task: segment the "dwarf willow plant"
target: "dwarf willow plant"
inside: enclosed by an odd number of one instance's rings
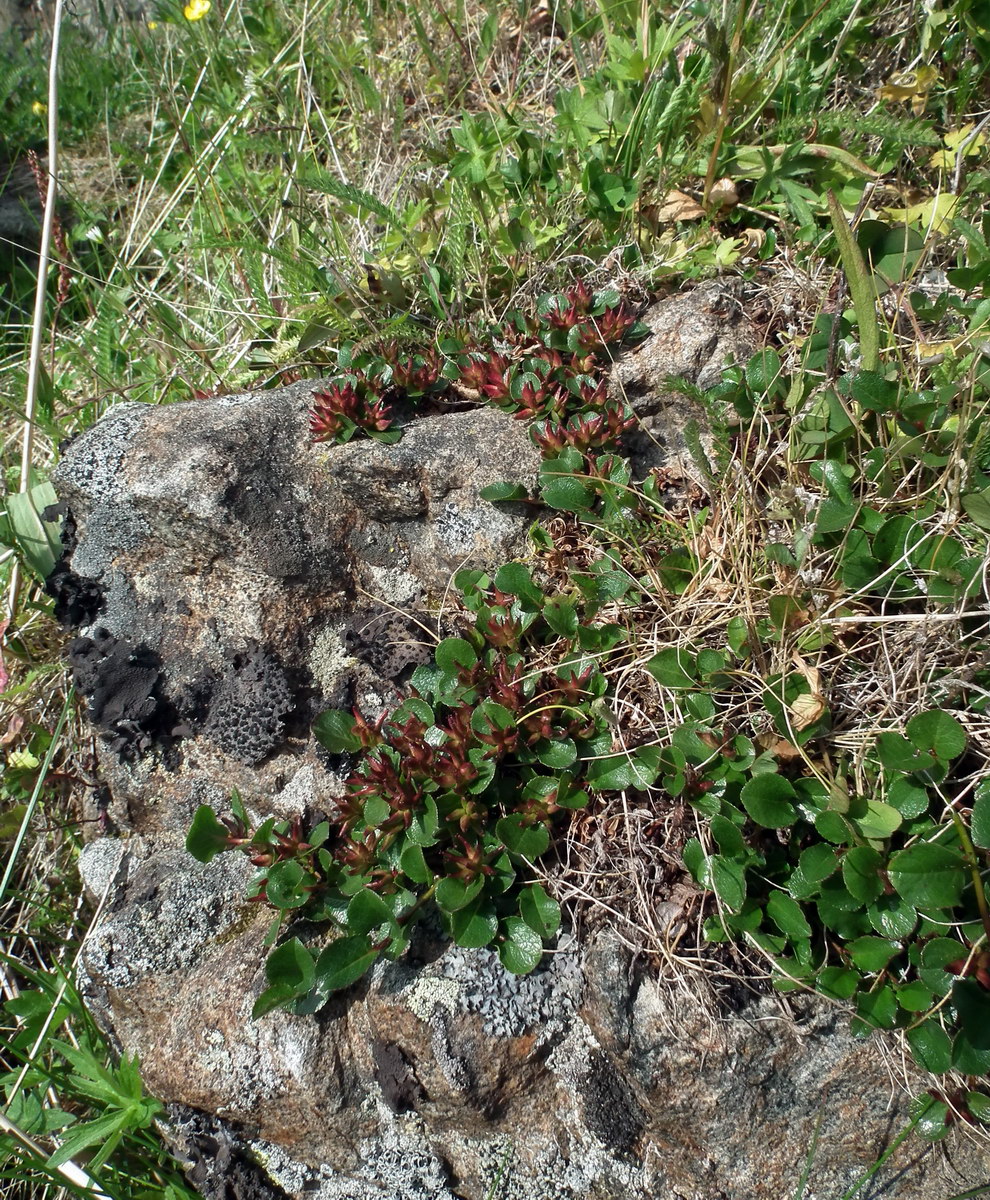
[[[257,1015],[280,1005],[310,1013],[384,956],[402,954],[413,922],[430,904],[460,946],[494,946],[510,971],[532,971],[559,925],[559,907],[530,872],[590,797],[633,790],[660,807],[687,806],[704,831],[683,843],[684,868],[716,901],[702,928],[708,942],[744,941],[771,961],[777,989],[812,988],[853,1008],[855,1033],[900,1029],[919,1064],[954,1081],[919,1100],[916,1128],[935,1139],[958,1117],[983,1121],[990,1113],[982,1082],[990,1069],[990,920],[983,879],[990,842],[990,785],[973,775],[978,756],[963,715],[985,710],[990,683],[985,666],[955,687],[950,667],[933,667],[908,720],[866,734],[855,760],[835,743],[834,727],[859,716],[830,706],[822,672],[866,673],[871,643],[859,643],[856,622],[983,612],[987,547],[987,373],[974,353],[966,392],[950,377],[915,391],[888,372],[859,369],[832,380],[827,370],[840,318],[823,319],[805,344],[801,371],[790,377],[774,350],[730,371],[712,399],[723,410],[720,455],[747,463],[746,428],[781,426],[807,485],[803,493],[760,476],[763,536],[748,568],[752,613],[728,615],[713,632],[643,656],[632,610],[703,587],[712,567],[697,550],[713,511],[696,503],[675,521],[654,476],[636,485],[621,443],[632,414],[603,388],[610,340],[636,331],[617,299],[575,288],[500,326],[486,350],[478,338],[441,341],[414,353],[389,347],[345,353],[344,372],[315,398],[313,436],[395,438],[402,427],[382,427],[392,409],[450,395],[488,401],[526,419],[544,455],[537,496],[508,480],[484,491],[493,503],[526,500],[574,517],[595,551],[553,587],[521,563],[456,576],[463,609],[474,618],[464,635],[440,642],[432,664],[417,668],[402,704],[374,719],[332,710],[317,720],[315,734],[331,753],[359,757],[337,819],[309,833],[268,822],[253,832],[240,802],[226,821],[201,808],[188,841],[200,859],[237,846],[260,868],[254,894],[287,915],[331,923],[341,935],[317,952],[293,936],[272,952]],[[651,677],[675,718],[661,737],[619,728],[612,679],[636,667]],[[957,313],[963,329],[982,327],[983,311],[976,302]],[[553,556],[553,538],[536,525],[533,544]],[[946,520],[944,492],[955,497],[954,517]]]

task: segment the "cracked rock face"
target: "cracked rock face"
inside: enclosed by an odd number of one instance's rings
[[[822,1111],[807,1200],[839,1196],[882,1151],[907,1114],[875,1047],[849,1037],[845,1016],[812,1001],[797,1000],[790,1015],[769,997],[750,996],[736,1013],[702,1002],[684,982],[635,966],[607,929],[578,941],[565,933],[531,977],[508,976],[493,953],[452,947],[425,921],[402,961],[384,964],[313,1017],[274,1012],[252,1022],[250,1011],[263,986],[269,914],[244,900],[251,867],[230,854],[200,865],[183,850],[184,835],[200,803],[225,812],[234,786],[253,816],[318,820],[332,810],[343,781],[309,734],[313,717],[329,706],[381,709],[444,630],[441,603],[452,574],[465,565],[494,566],[524,551],[529,507],[479,501],[480,488],[508,478],[535,487],[539,459],[520,423],[484,408],[421,418],[393,445],[311,446],[306,432],[312,381],[276,391],[163,407],[119,406],[69,447],[55,483],[67,511],[67,557],[52,585],[79,626],[69,654],[99,737],[108,831],[87,846],[80,861],[86,887],[104,906],[83,950],[79,982],[98,1021],[119,1050],[139,1054],[148,1090],[169,1105],[168,1136],[207,1200],[478,1200],[490,1196],[536,1200],[738,1200],[794,1194]],[[736,298],[714,283],[662,302],[646,317],[656,336],[614,368],[613,386],[626,392],[648,425],[649,455],[678,454],[678,402],[663,381],[678,373],[705,387],[729,357],[744,361],[755,340]],[[901,1198],[939,1195],[984,1181],[985,1171],[964,1145],[955,1152],[956,1169],[908,1142],[879,1177]]]

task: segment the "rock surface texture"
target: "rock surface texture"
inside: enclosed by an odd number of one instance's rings
[[[521,424],[485,408],[417,419],[396,445],[310,446],[306,419],[313,383],[280,390],[158,408],[123,404],[70,446],[58,470],[57,487],[66,509],[67,559],[51,582],[60,614],[78,630],[68,652],[96,730],[109,800],[107,834],[88,844],[81,862],[86,886],[105,906],[82,952],[81,984],[93,1012],[118,1048],[140,1056],[147,1089],[169,1104],[168,1136],[209,1200],[441,1200],[525,1197],[529,1200],[747,1200],[794,1195],[822,1114],[805,1200],[840,1196],[885,1147],[904,1121],[906,1106],[875,1045],[850,1038],[845,1015],[806,999],[787,1014],[770,997],[745,997],[733,1011],[700,1001],[686,983],[633,963],[607,930],[561,939],[533,976],[506,975],[493,953],[454,948],[424,922],[402,961],[385,964],[314,1016],[249,1015],[264,982],[266,914],[243,899],[251,867],[230,854],[201,866],[185,852],[182,840],[198,804],[226,810],[233,786],[257,817],[331,813],[342,779],[309,735],[313,717],[328,706],[381,707],[444,631],[443,597],[452,574],[463,565],[496,564],[524,551],[529,508],[480,502],[477,490],[500,479],[534,482],[539,460]],[[680,373],[705,386],[729,355],[744,360],[755,340],[736,300],[716,283],[659,303],[648,315],[654,338],[615,368],[614,381],[645,415],[653,447],[665,440],[663,379]],[[977,1149],[960,1144],[949,1158],[909,1141],[878,1177],[889,1197],[941,1196],[985,1180]]]

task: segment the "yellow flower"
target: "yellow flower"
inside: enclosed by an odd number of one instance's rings
[[[200,20],[207,15],[211,7],[211,0],[189,0],[183,10],[184,15],[187,20],[191,22]]]
[[[39,100],[35,100],[32,104],[32,111],[34,115],[41,116],[47,113],[47,106]]]
[[[150,31],[155,31],[158,27],[158,22],[153,20],[147,22],[147,29]]]

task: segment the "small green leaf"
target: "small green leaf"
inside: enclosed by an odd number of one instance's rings
[[[392,812],[391,806],[384,798],[378,795],[370,795],[363,806],[363,815],[365,823],[371,828],[376,827],[387,820]]]
[[[881,895],[867,910],[871,926],[882,937],[893,939],[901,939],[909,937],[917,925],[918,915],[913,905],[896,895]]]
[[[848,1000],[853,996],[859,986],[860,980],[858,973],[854,971],[838,967],[825,967],[815,979],[816,989],[824,995],[833,999]]]
[[[966,735],[960,723],[950,713],[940,710],[935,710],[917,714],[908,721],[906,731],[908,738],[919,750],[930,753],[944,762],[949,762],[961,755],[966,748]]]
[[[773,773],[765,773],[750,779],[742,788],[740,796],[747,812],[756,823],[768,828],[783,828],[793,825],[797,818],[797,811],[793,803],[797,798],[797,793],[791,783],[781,776]]]
[[[768,899],[766,908],[768,915],[781,932],[791,939],[811,937],[812,931],[799,904],[783,892],[773,891]]]
[[[945,969],[952,963],[964,960],[967,955],[966,947],[954,939],[937,937],[926,942],[921,951],[918,973],[921,982],[934,993],[941,997],[948,995],[956,980],[955,974]]]
[[[897,809],[881,801],[870,798],[866,802],[866,811],[861,815],[850,818],[863,837],[873,840],[885,840],[902,825],[902,816]]]
[[[521,563],[515,562],[503,565],[495,575],[494,584],[497,589],[507,594],[516,596],[526,608],[542,608],[545,602],[545,595],[533,582],[529,569]]]
[[[543,617],[554,632],[563,637],[572,638],[576,635],[578,627],[578,619],[577,610],[572,602],[560,599],[554,599],[545,605],[543,609]]]
[[[698,680],[697,656],[688,650],[681,648],[669,648],[661,651],[646,663],[646,668],[661,685],[674,689],[697,686]]]
[[[292,988],[297,995],[306,992],[312,986],[315,976],[315,961],[312,954],[299,939],[294,937],[281,944],[269,955],[265,965],[266,978],[270,984],[280,984]]]
[[[521,975],[531,972],[539,963],[543,954],[543,944],[541,938],[524,920],[514,917],[508,917],[503,920],[504,940],[500,942],[498,949],[500,961],[505,968],[514,974]]]
[[[910,778],[902,776],[893,780],[887,790],[886,797],[887,803],[898,811],[902,818],[909,820],[927,811],[930,801],[929,795],[926,789],[913,782]]]
[[[549,896],[541,884],[536,883],[522,890],[519,897],[519,912],[521,917],[537,936],[545,940],[554,936],[560,925],[560,907],[556,900]]]
[[[218,854],[230,848],[230,832],[218,819],[211,807],[202,804],[197,810],[188,833],[185,844],[187,851],[202,863],[208,863]]]
[[[875,991],[860,994],[857,998],[857,1015],[852,1024],[853,1034],[859,1036],[866,1036],[874,1029],[894,1029],[897,1024],[898,1005],[893,989],[889,986],[884,986]]]
[[[333,942],[321,954],[316,962],[315,975],[315,986],[325,994],[348,987],[362,977],[379,957],[380,951],[372,946],[367,935],[341,937]]]
[[[708,862],[708,884],[727,908],[734,912],[740,910],[745,902],[747,892],[744,866],[736,860],[720,855],[713,855]]]
[[[971,819],[971,833],[974,844],[983,849],[990,849],[990,780],[984,779],[977,784]]]
[[[440,642],[435,651],[435,661],[444,673],[456,677],[459,669],[469,670],[475,666],[478,660],[476,651],[470,643],[460,638],[449,638]]]
[[[541,824],[527,826],[520,814],[512,814],[499,820],[495,827],[496,835],[502,842],[510,853],[520,856],[533,862],[545,852],[549,844],[549,832],[545,826]]]
[[[492,484],[480,489],[479,494],[481,499],[491,502],[521,501],[528,499],[528,489],[522,484],[505,481]]]
[[[542,500],[549,507],[568,512],[583,513],[591,509],[594,503],[594,490],[585,482],[570,474],[554,476],[548,472],[543,478],[541,489]]]
[[[930,1019],[907,1031],[906,1038],[916,1061],[926,1070],[934,1074],[940,1074],[949,1071],[952,1065],[951,1056],[951,1042],[948,1034],[937,1020]]]
[[[354,716],[339,710],[332,709],[321,714],[313,724],[314,737],[331,753],[353,753],[361,748],[361,742],[354,732],[356,724]]]
[[[480,876],[474,880],[467,882],[455,877],[445,877],[439,881],[435,894],[435,901],[440,909],[449,914],[457,911],[467,906],[478,897],[484,885],[484,878]]]
[[[347,927],[352,934],[365,934],[382,925],[393,921],[393,913],[380,895],[370,890],[363,890],[354,895],[349,902],[347,910]]]
[[[891,958],[900,952],[900,946],[895,942],[873,936],[863,936],[850,942],[847,948],[855,965],[863,971],[874,973],[884,970]]]
[[[574,764],[577,759],[577,747],[572,738],[562,738],[554,741],[542,740],[535,745],[534,752],[538,760],[544,765],[555,770],[564,770]]]
[[[409,880],[417,884],[428,884],[432,883],[434,876],[425,859],[422,846],[411,842],[403,850],[400,856],[400,867]]]
[[[919,908],[928,909],[954,908],[958,904],[967,881],[964,858],[957,849],[935,844],[921,842],[900,851],[891,857],[889,868],[889,878],[894,888],[905,900]]]
[[[479,948],[490,944],[496,936],[498,925],[497,915],[490,901],[482,894],[476,897],[470,904],[451,913],[449,917],[451,935],[458,946],[466,948]]]
[[[850,849],[843,859],[842,868],[843,881],[851,896],[866,905],[877,899],[884,890],[884,882],[880,874],[883,859],[878,852],[869,847],[859,846]]]
[[[282,862],[277,862],[267,869],[265,896],[269,904],[279,909],[288,910],[301,907],[310,899],[309,887],[315,882],[314,878],[298,861],[289,860]]]
[[[834,850],[829,846],[818,844],[809,847],[799,855],[799,867],[807,879],[819,882],[827,878],[834,873],[838,865],[838,858]]]

